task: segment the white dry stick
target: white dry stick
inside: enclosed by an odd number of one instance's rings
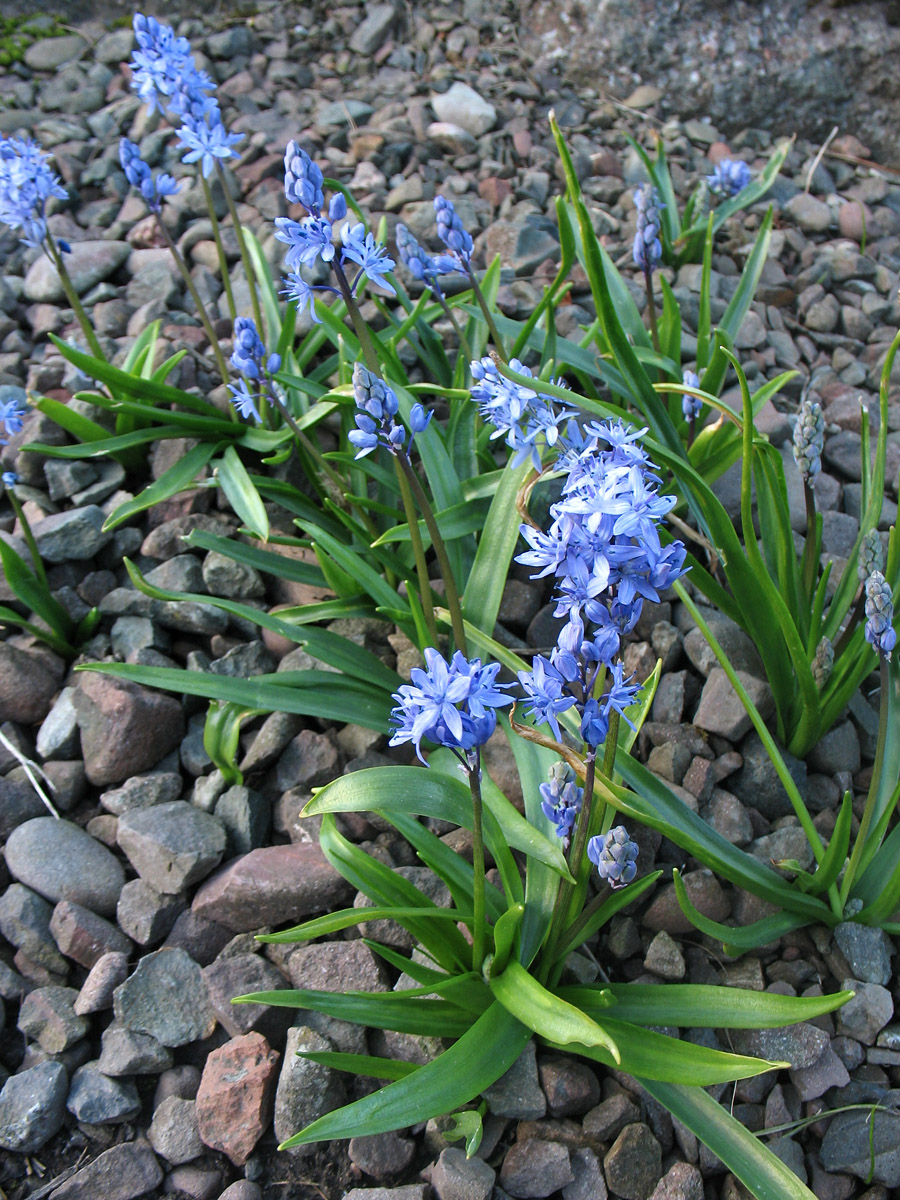
[[[822,160],[829,145],[839,132],[839,126],[834,126],[825,141],[820,148],[812,164],[808,173],[804,191],[807,195],[810,190],[811,184],[815,171]]]
[[[36,792],[50,812],[56,819],[60,819],[60,815],[38,781],[38,775],[45,782],[51,791],[55,791],[55,786],[50,778],[39,765],[23,755],[19,749],[8,739],[0,729],[0,742],[18,761],[23,768],[29,781]]]

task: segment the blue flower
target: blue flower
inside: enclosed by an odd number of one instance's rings
[[[557,717],[576,703],[576,696],[566,691],[566,681],[554,664],[542,656],[536,655],[533,660],[531,672],[519,672],[519,680],[531,699],[531,707],[528,712],[538,724],[548,723],[557,741],[561,741],[562,737]]]
[[[893,606],[892,591],[883,574],[879,571],[873,571],[867,580],[865,587],[865,613],[866,617],[865,634],[866,641],[873,646],[877,653],[889,661],[897,640],[896,632],[893,628]]]
[[[323,183],[324,178],[321,170],[304,150],[294,141],[290,141],[284,154],[285,176],[285,193],[288,203],[297,203],[304,207],[310,215],[319,216],[324,203]]]
[[[742,160],[733,160],[725,158],[716,165],[712,174],[707,176],[706,180],[712,192],[718,195],[726,197],[733,197],[749,184],[751,180],[751,172],[747,163]]]
[[[633,258],[636,265],[646,273],[652,272],[662,258],[662,247],[660,239],[661,221],[660,210],[663,206],[655,189],[649,184],[645,184],[634,192],[634,201],[637,211],[637,223],[633,249]]]
[[[319,259],[329,264],[333,259],[335,254],[332,223],[324,218],[309,216],[298,222],[291,219],[281,217],[275,218],[275,238],[288,245],[289,249],[285,257],[285,262],[289,271],[295,271],[301,266],[313,267]]]
[[[261,423],[261,416],[257,404],[259,393],[251,393],[246,380],[242,378],[238,382],[228,384],[228,389],[232,394],[232,403],[241,417],[245,419],[254,418],[257,423]]]
[[[396,262],[388,255],[385,247],[376,241],[372,233],[366,234],[362,222],[352,225],[348,222],[341,228],[342,254],[342,262],[350,260],[360,265],[360,272],[353,284],[354,291],[361,277],[365,276],[369,280],[394,296],[395,290],[392,284],[382,277],[385,273],[393,270]]]
[[[24,418],[27,412],[27,403],[15,397],[5,402],[0,404],[0,426],[3,432],[10,434],[18,434],[23,428]],[[0,437],[0,445],[7,445],[8,439]]]
[[[152,113],[157,107],[161,110],[167,108],[179,115],[191,115],[199,119],[205,117],[209,111],[218,105],[205,94],[214,90],[215,85],[209,76],[197,69],[187,39],[176,36],[172,27],[162,24],[154,18],[136,14],[133,23],[138,49],[134,52],[130,65],[132,73],[132,86]]]
[[[541,809],[546,817],[555,823],[555,835],[566,843],[571,834],[583,800],[583,789],[576,784],[573,770],[562,762],[555,762],[548,772],[548,781],[539,785],[539,790],[542,797]]]
[[[180,186],[173,177],[165,173],[159,173],[155,178],[148,165],[141,159],[139,147],[124,137],[120,143],[120,161],[129,183],[140,191],[151,212],[159,214],[163,198],[178,192]]]
[[[394,419],[400,407],[396,394],[383,380],[358,362],[354,365],[353,380],[354,397],[358,410],[355,420],[357,428],[349,432],[348,439],[357,449],[356,459],[364,457],[381,445],[395,454],[403,452],[409,457],[414,436],[427,428],[433,414],[418,403],[412,406],[409,421],[411,433],[407,444],[405,429]]]
[[[390,716],[394,732],[390,740],[392,746],[412,742],[420,759],[424,762],[420,743],[425,739],[467,755],[488,740],[496,727],[496,709],[513,701],[502,693],[506,686],[495,683],[500,664],[483,665],[479,659],[468,661],[458,650],[449,663],[432,647],[425,649],[426,669],[415,668],[411,673],[411,685],[402,685],[393,698],[397,703]]]
[[[0,479],[6,488],[10,488],[17,484],[19,480],[19,477],[17,473],[13,471],[7,471],[0,474]]]
[[[265,347],[260,337],[253,319],[248,317],[237,317],[234,323],[233,351],[230,360],[230,364],[234,370],[251,379],[260,378],[262,361],[265,356]]]
[[[577,415],[577,410],[560,408],[551,396],[514,382],[501,375],[494,361],[488,356],[470,363],[473,382],[470,395],[478,404],[482,416],[497,428],[493,438],[506,434],[507,444],[515,451],[510,465],[517,466],[530,458],[535,471],[542,471],[541,444],[553,448],[561,438],[560,427]],[[531,370],[516,358],[508,364],[515,373],[531,377]]]
[[[599,835],[589,839],[587,846],[587,857],[597,865],[599,876],[613,888],[622,887],[633,881],[637,872],[636,861],[640,851],[636,843],[630,841],[626,829],[622,826],[615,826],[604,835]]]
[[[697,397],[685,394],[682,398],[682,409],[684,418],[689,421],[696,420],[700,413],[702,406],[702,401]],[[683,372],[683,384],[688,387],[700,389],[700,377],[694,372],[686,368]]]
[[[232,157],[239,157],[232,147],[243,138],[243,134],[228,134],[220,119],[210,124],[205,120],[196,120],[186,115],[184,123],[178,132],[179,144],[189,150],[183,157],[182,162],[189,163],[200,161],[202,175],[206,178],[212,173],[216,160],[224,161]]]
[[[434,201],[438,237],[450,250],[456,253],[467,267],[474,249],[473,239],[465,229],[450,200],[442,196],[435,196]]]
[[[7,138],[0,136],[0,221],[22,231],[22,240],[26,245],[38,247],[47,236],[46,203],[51,198],[67,199],[67,193],[58,177],[49,166],[48,157],[32,139]]]
[[[423,281],[433,288],[437,288],[439,276],[461,271],[462,267],[458,257],[447,254],[431,255],[423,248],[405,224],[399,222],[394,233],[400,259],[416,280]]]
[[[806,399],[801,405],[793,433],[792,447],[794,458],[805,484],[809,484],[821,470],[821,457],[824,447],[824,418],[821,407],[817,402]]]

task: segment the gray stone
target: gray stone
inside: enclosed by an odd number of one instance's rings
[[[31,43],[25,50],[24,61],[32,70],[45,71],[52,71],[73,59],[80,57],[87,47],[87,41],[79,34],[69,34],[64,36],[41,38]]]
[[[723,669],[716,667],[711,670],[701,694],[700,704],[694,717],[694,725],[710,733],[716,733],[733,741],[737,741],[751,729],[751,720],[742,702]],[[736,671],[737,677],[763,718],[767,719],[774,711],[774,700],[771,689],[767,683],[742,671]]]
[[[95,505],[89,505],[71,509],[44,518],[33,525],[32,531],[42,559],[50,564],[90,559],[110,541],[113,535],[111,531],[104,532],[102,527],[106,519],[103,509]]]
[[[650,1196],[650,1200],[704,1200],[703,1178],[699,1169],[690,1163],[678,1162],[671,1167],[659,1182]]]
[[[568,1149],[560,1143],[534,1138],[523,1141],[516,1141],[506,1154],[499,1175],[500,1185],[507,1194],[519,1200],[535,1200],[546,1197],[572,1183],[574,1179]]]
[[[281,1142],[314,1120],[337,1107],[344,1101],[344,1088],[336,1071],[298,1056],[299,1051],[325,1052],[334,1049],[334,1044],[307,1026],[295,1026],[288,1030],[285,1050],[276,1091],[274,1111],[274,1129],[277,1140]],[[315,1152],[313,1146],[299,1146],[292,1152],[305,1158]]]
[[[855,992],[855,996],[836,1012],[836,1030],[839,1035],[853,1038],[867,1046],[874,1046],[878,1034],[892,1018],[894,1009],[890,991],[881,985],[849,979],[841,982],[841,989]]]
[[[143,1140],[127,1142],[111,1147],[66,1180],[52,1194],[54,1200],[113,1200],[133,1200],[150,1192],[162,1182],[163,1172],[150,1146]]]
[[[530,1041],[512,1066],[483,1092],[491,1113],[497,1116],[514,1118],[520,1120],[537,1120],[546,1114],[546,1099],[540,1086],[537,1069],[535,1046]]]
[[[173,1165],[189,1162],[199,1157],[204,1151],[197,1124],[195,1101],[172,1095],[167,1097],[155,1108],[152,1121],[147,1136],[156,1153]]]
[[[785,214],[795,221],[804,232],[823,232],[828,229],[833,220],[831,210],[827,204],[806,193],[801,192],[791,198],[784,207]]]
[[[805,1022],[777,1029],[755,1030],[732,1030],[731,1037],[734,1051],[740,1054],[755,1056],[771,1061],[788,1062],[793,1069],[810,1067],[817,1061],[829,1044],[828,1033],[809,1023]]]
[[[18,826],[9,837],[6,848],[6,861],[11,874],[19,881],[51,901],[71,900],[103,916],[113,914],[124,880],[124,873],[118,861],[110,851],[74,823],[41,816]]]
[[[78,296],[83,295],[98,283],[115,273],[128,256],[131,248],[124,242],[90,240],[72,243],[72,253],[66,258],[66,267]],[[65,293],[55,266],[47,255],[41,254],[29,269],[24,281],[24,296],[31,303],[59,303],[65,301]]]
[[[74,1011],[80,1015],[112,1009],[114,991],[128,976],[128,955],[124,953],[110,952],[102,956],[93,966],[83,984],[74,1005]]]
[[[23,999],[17,1023],[20,1031],[27,1037],[36,1041],[48,1055],[62,1053],[81,1039],[88,1032],[89,1022],[74,1012],[74,1004],[78,994],[76,990],[68,987],[46,986],[34,990]]]
[[[117,920],[120,928],[141,946],[153,945],[161,941],[168,935],[179,916],[186,910],[186,899],[180,895],[166,895],[159,892],[143,879],[130,880],[123,888],[117,907]]]
[[[356,99],[344,99],[324,104],[318,111],[316,115],[317,122],[322,125],[332,125],[342,127],[353,124],[365,124],[373,114],[374,110],[370,104]]]
[[[664,979],[676,981],[684,978],[686,971],[685,959],[680,946],[667,932],[661,931],[653,937],[644,959],[644,967],[648,970]]]
[[[367,8],[365,17],[352,33],[348,43],[350,50],[357,54],[368,56],[378,50],[385,40],[396,18],[397,13],[393,4],[376,4]]]
[[[236,599],[259,598],[264,596],[266,591],[264,580],[258,571],[251,566],[239,563],[227,556],[216,551],[210,551],[205,557],[202,567],[202,580],[205,588],[211,595]]]
[[[714,612],[705,612],[704,616],[714,636],[721,646],[734,669],[744,671],[759,678],[765,678],[763,664],[755,645],[750,637],[733,620]],[[699,627],[694,627],[684,635],[684,649],[689,660],[702,675],[706,676],[719,664],[715,654]]]
[[[496,1173],[488,1164],[477,1157],[468,1158],[463,1150],[456,1147],[449,1147],[443,1151],[432,1169],[431,1186],[439,1200],[488,1200],[493,1190]]]
[[[100,796],[100,803],[108,811],[118,816],[135,809],[146,808],[176,800],[181,794],[183,784],[181,776],[176,771],[160,771],[132,776],[117,788],[104,791]]]
[[[43,760],[54,758],[69,759],[77,755],[79,748],[77,717],[73,701],[74,688],[63,688],[43,722],[37,736],[36,743],[37,752]]]
[[[175,948],[160,950],[142,958],[132,976],[115,991],[114,1009],[117,1020],[130,1029],[150,1034],[165,1046],[176,1047],[205,1038],[212,1033],[216,1022],[200,968],[182,949]]]
[[[143,809],[133,810],[120,817],[117,829],[118,843],[141,878],[163,894],[175,894],[204,878],[218,865],[224,854],[226,838],[222,822],[184,801],[177,800]]]
[[[212,1006],[221,1024],[232,1037],[239,1037],[254,1030],[263,1034],[271,1044],[280,1042],[291,1022],[292,1014],[291,1009],[256,1003],[231,1004],[235,996],[257,992],[281,990],[286,984],[285,977],[272,963],[258,954],[247,953],[226,957],[221,957],[202,970]],[[305,983],[306,987],[316,987],[315,983]]]
[[[103,1032],[101,1042],[101,1054],[97,1064],[99,1070],[105,1075],[112,1077],[161,1073],[173,1065],[173,1057],[170,1051],[149,1034],[136,1032],[114,1021]]]
[[[61,1128],[65,1115],[65,1105],[68,1088],[68,1078],[65,1068],[58,1062],[46,1061],[10,1077],[0,1092],[0,1148],[28,1155],[38,1150]]]
[[[890,1188],[900,1187],[900,1113],[880,1110],[876,1112],[858,1111],[839,1113],[833,1118],[822,1142],[820,1153],[822,1164],[828,1172],[846,1172],[868,1182],[873,1180]]]
[[[140,1111],[141,1105],[135,1085],[127,1080],[112,1079],[101,1072],[96,1062],[89,1062],[78,1068],[73,1075],[67,1101],[67,1108],[78,1121],[92,1125],[119,1124],[134,1118]]]
[[[829,1045],[815,1062],[808,1067],[795,1069],[790,1072],[790,1078],[801,1100],[805,1102],[823,1096],[827,1090],[833,1087],[842,1088],[850,1082],[850,1077],[845,1065]]]
[[[809,841],[801,827],[797,824],[784,826],[752,842],[750,848],[750,853],[767,865],[777,865],[786,860],[798,862],[803,870],[810,870],[814,863],[814,856]]]
[[[91,969],[100,958],[111,952],[128,954],[132,948],[130,940],[112,923],[80,905],[64,900],[55,905],[49,927],[62,953],[87,969]]]
[[[769,755],[755,729],[742,742],[740,749],[744,764],[729,780],[729,788],[747,807],[755,807],[766,819],[773,820],[793,813],[793,808]],[[792,755],[784,748],[778,747],[792,778],[805,801],[807,794],[807,770],[805,762]]]
[[[481,96],[467,84],[457,81],[445,93],[432,95],[431,104],[439,121],[452,123],[476,137],[488,132],[493,126],[496,120],[496,110],[492,104]]]
[[[0,932],[9,943],[21,950],[25,956],[55,975],[65,976],[69,965],[59,951],[50,929],[50,922],[53,910],[49,903],[30,889],[15,883],[9,886],[0,899]]]
[[[348,1147],[348,1152],[351,1163],[357,1168],[373,1178],[380,1180],[396,1177],[408,1167],[415,1153],[415,1143],[408,1138],[402,1136],[395,1131],[388,1131],[371,1135],[351,1138]]]
[[[572,1182],[563,1187],[562,1192],[563,1200],[607,1200],[608,1192],[600,1163],[596,1153],[587,1147],[570,1150],[570,1160],[572,1172],[574,1177]]]
[[[0,777],[0,842],[5,842],[12,830],[26,821],[46,813],[47,809],[29,782]]]
[[[835,927],[834,934],[836,943],[849,964],[855,978],[863,982],[886,986],[891,978],[890,960],[893,953],[892,943],[886,933],[880,928],[860,925],[856,922],[842,922]]]
[[[226,857],[230,858],[247,853],[264,845],[271,821],[271,802],[260,794],[242,785],[235,785],[223,793],[216,802],[214,812],[216,817],[223,825],[226,835]]]
[[[613,1192],[625,1200],[648,1200],[662,1175],[662,1158],[660,1145],[648,1126],[641,1123],[633,1123],[624,1128],[604,1158],[604,1171],[608,1185]]]
[[[813,747],[806,758],[808,769],[827,775],[834,775],[839,771],[847,771],[854,775],[861,767],[861,758],[859,737],[853,722],[843,721],[831,728]]]

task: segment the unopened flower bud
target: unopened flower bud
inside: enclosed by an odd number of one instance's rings
[[[631,841],[624,826],[615,826],[605,835],[598,835],[588,840],[587,851],[588,858],[597,865],[599,876],[613,888],[621,887],[633,881],[637,871],[636,862],[639,852],[637,844]]]
[[[873,527],[864,536],[860,548],[857,567],[858,580],[864,583],[874,571],[884,571],[884,554],[883,545],[878,530]]]
[[[873,571],[866,583],[866,593],[865,612],[866,618],[865,637],[879,655],[890,661],[891,653],[896,643],[896,633],[892,626],[893,622],[893,603],[891,589],[881,571]]]
[[[822,690],[832,671],[834,662],[834,649],[830,640],[823,636],[817,647],[811,666],[814,680],[818,691]]]
[[[814,401],[805,400],[801,406],[793,437],[793,452],[796,463],[805,483],[809,484],[821,469],[821,457],[824,445],[824,419],[820,405]]]

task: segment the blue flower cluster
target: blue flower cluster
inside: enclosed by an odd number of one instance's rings
[[[196,68],[187,39],[176,36],[172,27],[162,24],[155,18],[136,13],[133,23],[138,47],[131,60],[132,86],[151,113],[157,109],[181,120],[178,136],[180,146],[188,151],[181,160],[186,163],[200,162],[203,176],[208,178],[217,162],[239,157],[233,147],[244,135],[228,133],[224,126],[218,102],[209,94],[215,90],[215,84],[209,75]]]
[[[235,319],[233,349],[228,365],[244,377],[236,383],[229,384],[228,389],[232,394],[232,402],[240,415],[245,419],[253,417],[258,423],[261,419],[257,404],[263,392],[251,392],[247,380],[261,381],[265,385],[271,385],[270,376],[281,368],[281,357],[276,352],[266,357],[266,350],[253,319],[248,317],[239,317]]]
[[[21,432],[23,425],[23,421],[27,411],[27,406],[24,401],[15,397],[0,404],[0,433],[15,434]],[[0,436],[0,445],[8,445],[8,438]]]
[[[559,408],[553,398],[523,385],[516,384],[500,374],[494,361],[489,356],[469,364],[474,382],[471,391],[472,399],[478,403],[482,416],[497,428],[491,439],[506,435],[507,444],[514,450],[512,465],[516,466],[530,458],[535,470],[541,472],[541,445],[552,448],[560,444],[562,425],[577,416],[577,410]],[[510,369],[519,374],[531,377],[532,372],[516,358],[509,362]]]
[[[548,781],[538,786],[542,798],[541,809],[547,818],[555,823],[555,835],[566,843],[571,835],[577,816],[581,809],[583,798],[583,789],[576,784],[573,770],[562,762],[558,760],[548,771]]]
[[[461,262],[465,267],[469,265],[474,248],[473,239],[465,229],[451,201],[442,195],[434,198],[438,238]]]
[[[604,835],[599,835],[589,839],[587,846],[587,857],[597,865],[599,876],[614,889],[625,886],[635,878],[637,870],[636,862],[639,852],[637,844],[631,841],[624,826],[615,826]]]
[[[637,211],[637,222],[633,250],[633,259],[636,266],[646,273],[650,273],[659,263],[662,257],[662,247],[660,239],[662,202],[655,188],[649,183],[635,190],[633,198]]]
[[[534,577],[554,576],[558,582],[555,616],[568,618],[549,659],[536,655],[531,672],[520,672],[520,679],[531,699],[531,711],[538,722],[547,722],[560,741],[558,715],[575,706],[581,717],[581,736],[593,750],[605,741],[612,711],[624,714],[639,689],[623,678],[622,663],[615,662],[623,635],[634,629],[645,598],[658,602],[660,593],[684,572],[685,547],[678,541],[662,546],[657,528],[674,503],[674,497],[660,496],[652,462],[636,441],[646,430],[635,431],[621,422],[588,424],[579,447],[569,449],[564,458],[568,470],[561,499],[549,510],[553,520],[548,532],[524,524],[520,530],[531,548],[516,559],[535,568]],[[594,693],[602,671],[607,672],[608,690],[599,698]]]
[[[436,291],[441,292],[438,280],[440,276],[462,271],[463,267],[459,258],[452,254],[443,254],[431,255],[423,248],[405,224],[399,222],[394,233],[400,261],[407,267],[414,279],[423,282]]]
[[[877,653],[889,661],[897,640],[897,634],[893,627],[893,606],[892,591],[883,574],[879,571],[873,571],[866,582],[865,591],[866,596],[865,607],[866,622],[865,629],[865,639],[873,646]]]
[[[699,398],[685,394],[682,398],[682,410],[684,418],[689,421],[696,420],[700,413],[703,404]],[[688,369],[683,369],[683,385],[697,389],[700,389],[700,379],[696,373]]]
[[[344,285],[354,297],[364,277],[391,295],[395,294],[394,286],[384,277],[396,266],[387,251],[361,223],[346,222],[340,229],[340,256],[335,241],[335,225],[347,216],[347,201],[340,191],[331,197],[327,213],[323,216],[324,200],[324,178],[320,169],[296,142],[290,141],[285,152],[285,194],[289,203],[301,205],[308,214],[299,221],[286,217],[275,218],[275,238],[288,246],[285,262],[289,273],[284,279],[285,287],[282,293],[302,311],[307,306],[313,322],[321,323],[314,305],[315,291],[324,291],[340,294],[339,290],[331,286],[310,284],[300,273],[300,267],[312,268],[320,261],[339,270],[342,279],[346,264],[354,264],[358,269],[353,279]]]
[[[389,744],[393,746],[412,741],[419,759],[424,762],[421,747],[423,738],[469,757],[472,752],[487,742],[496,728],[496,709],[512,703],[512,698],[502,693],[509,686],[495,683],[500,664],[482,665],[480,659],[467,660],[460,651],[456,651],[449,663],[432,647],[424,650],[426,667],[412,669],[410,685],[402,685],[393,698],[397,703],[390,716],[394,731]]]
[[[706,177],[710,190],[717,195],[728,198],[733,197],[751,182],[751,172],[747,163],[741,160],[733,160],[726,158],[717,163],[713,173]]]
[[[794,458],[805,484],[809,484],[821,470],[821,458],[824,448],[824,416],[820,405],[816,402],[806,399],[801,405],[793,433],[792,448]]]
[[[3,483],[4,487],[8,489],[16,485],[19,481],[19,477],[17,473],[13,471],[5,471],[0,476],[0,480]]]
[[[161,212],[162,200],[167,196],[178,193],[180,185],[171,175],[161,172],[154,176],[149,166],[142,160],[139,147],[127,138],[122,138],[120,144],[120,161],[129,183],[140,191],[151,212],[157,214]]]
[[[27,246],[38,247],[47,236],[46,203],[52,197],[67,199],[67,193],[59,178],[48,164],[48,157],[34,140],[0,136],[0,221],[15,229],[22,229],[22,240]]]
[[[389,386],[361,363],[357,362],[354,367],[353,378],[354,397],[358,410],[356,417],[357,428],[348,434],[348,440],[357,447],[356,459],[367,456],[381,444],[395,454],[405,453],[408,457],[416,434],[425,431],[433,415],[418,402],[412,406],[409,419],[410,432],[408,443],[404,427],[394,420],[400,407],[397,396]]]

